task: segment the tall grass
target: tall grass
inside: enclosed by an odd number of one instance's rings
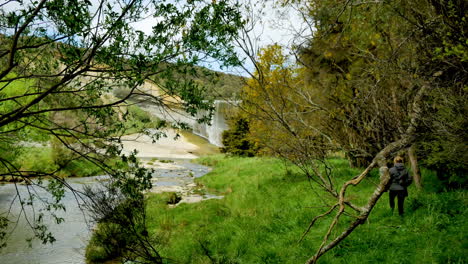
[[[72,177],[76,176],[80,177],[93,176],[102,174],[102,170],[93,163],[82,158],[73,159],[59,170],[59,167],[54,160],[53,148],[49,147],[23,147],[16,158],[15,162],[22,171],[31,171],[47,173],[57,172],[56,175],[63,177]]]
[[[160,195],[151,195],[148,199],[147,208],[149,216],[148,222],[150,233],[157,236],[160,242],[159,247],[162,255],[170,258],[169,262],[180,263],[303,263],[309,258],[320,243],[331,217],[326,218],[313,228],[302,242],[298,242],[312,218],[326,209],[322,205],[331,201],[320,197],[324,195],[298,171],[276,159],[256,158],[244,158],[215,156],[198,160],[199,162],[214,166],[214,171],[199,179],[199,183],[204,185],[208,192],[225,196],[220,200],[209,200],[196,204],[183,204],[171,209]],[[387,194],[380,200],[366,224],[360,227],[336,248],[322,258],[321,263],[465,263],[467,243],[466,237],[467,225],[465,221],[467,214],[467,200],[466,191],[444,193],[418,192],[411,186],[404,219],[390,214]],[[329,161],[334,167],[336,181],[342,181],[358,174],[359,170],[349,168],[345,160],[336,159]],[[378,180],[377,173],[373,172],[371,177],[364,184],[364,190],[354,191],[351,196],[357,204],[364,202]]]

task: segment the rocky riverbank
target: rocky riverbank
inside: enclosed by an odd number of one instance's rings
[[[196,142],[197,144],[191,143],[195,140],[186,135],[182,134],[177,137],[176,131],[170,129],[165,131],[166,137],[161,138],[155,142],[149,136],[141,134],[128,135],[123,138],[124,152],[127,153],[137,150],[137,156],[141,161],[145,167],[154,169],[153,180],[153,187],[148,191],[155,193],[163,193],[165,192],[174,193],[180,198],[178,203],[190,203],[199,202],[206,199],[220,198],[220,197],[207,194],[202,191],[202,186],[197,186],[193,179],[207,174],[212,169],[201,165],[192,163],[189,161],[199,157],[198,153],[206,153],[208,148],[213,153],[213,147],[199,138]]]
[[[188,160],[179,159],[167,160],[160,160],[154,158],[150,159],[143,159],[142,161],[145,167],[156,169],[152,179],[153,187],[147,192],[156,193],[174,193],[177,200],[173,205],[177,205],[181,203],[194,203],[209,199],[218,199],[222,197],[206,193],[201,185],[195,183],[194,179],[204,175],[211,171],[211,168],[198,164],[192,163]]]
[[[204,193],[202,188],[195,183],[194,179],[208,173],[211,169],[202,165],[189,162],[198,157],[200,153],[213,152],[212,146],[200,139],[194,142],[190,135],[182,136],[175,140],[176,131],[169,130],[166,137],[161,139],[154,143],[149,137],[142,135],[130,135],[125,137],[124,143],[124,152],[128,153],[136,148],[138,152],[137,156],[146,167],[155,169],[153,177],[153,186],[150,192],[158,193],[169,192],[178,197],[176,204],[169,206],[176,206],[181,203],[192,203],[201,201],[205,199],[222,198]],[[87,262],[84,258],[85,249],[90,237],[88,222],[84,214],[80,209],[73,194],[67,190],[62,202],[67,209],[58,215],[66,220],[58,226],[51,218],[44,219],[44,224],[49,226],[57,240],[55,243],[43,245],[34,240],[31,248],[26,241],[31,235],[31,230],[26,220],[22,218],[11,232],[7,241],[7,247],[0,251],[1,264],[29,263],[33,264],[42,263],[50,263],[83,264]],[[19,194],[26,197],[29,186],[9,184],[0,185],[0,211],[10,211],[10,216],[16,219],[23,213],[17,198]],[[67,178],[68,183],[76,190],[81,190],[84,184],[94,184],[100,177],[91,177],[83,178]],[[44,190],[40,190],[42,195],[47,196]],[[28,215],[33,213],[27,210]]]

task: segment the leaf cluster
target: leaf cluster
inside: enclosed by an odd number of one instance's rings
[[[112,1],[41,0],[16,3],[10,1],[0,4],[0,150],[0,175],[27,181],[32,177],[53,177],[63,186],[69,187],[59,173],[66,168],[77,167],[84,171],[78,164],[86,164],[105,174],[112,176],[116,182],[114,187],[129,197],[140,197],[142,191],[151,187],[150,180],[151,174],[144,168],[136,166],[137,162],[134,155],[122,155],[121,136],[129,132],[147,132],[148,126],[159,127],[166,125],[156,120],[149,120],[143,113],[130,106],[135,103],[128,100],[134,96],[143,97],[147,103],[156,104],[162,108],[179,107],[195,116],[198,110],[209,110],[211,106],[204,98],[205,89],[193,81],[179,78],[183,73],[204,61],[215,59],[226,65],[239,64],[230,41],[243,23],[237,5],[232,5],[225,1],[206,2],[197,0],[184,2],[123,0]],[[39,142],[51,147],[53,165],[24,168],[20,157],[25,145],[35,145]],[[148,82],[157,83],[163,92],[156,95],[141,88]],[[149,31],[144,32],[135,27],[136,23],[154,23]],[[127,93],[121,98],[113,97],[113,91],[117,89],[123,89]],[[59,201],[61,196],[58,186],[49,190]],[[160,134],[156,130],[152,136],[156,139]],[[40,197],[35,197],[34,202],[42,203]],[[41,238],[51,242],[49,236]],[[39,188],[48,181],[44,182],[35,187]],[[25,218],[36,218],[33,214]]]

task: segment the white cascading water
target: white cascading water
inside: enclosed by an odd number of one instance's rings
[[[204,124],[195,123],[193,126],[193,133],[200,136],[205,138],[212,144],[220,147],[223,146],[222,141],[222,132],[228,129],[225,116],[227,111],[232,107],[230,102],[220,100],[216,100],[214,103],[215,110],[212,117],[210,124],[202,123]],[[206,112],[202,112],[200,115],[201,116],[207,113]]]
[[[159,118],[172,122],[183,122],[192,127],[192,131],[193,133],[206,139],[212,144],[221,147],[223,146],[222,141],[222,133],[229,128],[226,121],[226,114],[234,108],[237,102],[226,101],[222,100],[215,100],[214,103],[215,109],[210,124],[196,122],[196,120],[185,113],[172,111],[166,109],[162,110],[160,107],[153,105],[145,105],[143,108]],[[199,117],[208,114],[205,112],[199,113]]]

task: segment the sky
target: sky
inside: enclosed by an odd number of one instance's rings
[[[304,24],[299,13],[292,8],[280,8],[276,6],[277,0],[230,0],[233,1],[238,1],[244,6],[249,6],[251,10],[250,14],[254,16],[256,22],[253,30],[249,35],[254,41],[254,49],[257,50],[262,47],[273,44],[279,44],[283,46],[288,50],[293,43],[294,37],[297,32],[301,32],[301,35],[310,35],[310,30],[304,30]],[[158,19],[150,16],[144,20],[131,24],[135,29],[142,31],[148,34],[152,32],[152,27],[157,24]],[[211,69],[239,75],[248,76],[248,74],[243,68],[221,68],[217,62],[214,61],[210,62],[206,62],[202,65]],[[1,7],[6,11],[11,11],[19,8],[20,4],[16,1],[11,1],[6,5]],[[246,60],[245,67],[248,71],[253,72],[253,64]],[[245,57],[245,55],[239,48],[237,50],[240,57]],[[97,6],[98,0],[91,0],[91,2]],[[29,3],[26,0],[23,4]]]
[[[266,45],[275,43],[279,43],[284,45],[288,45],[292,37],[291,30],[299,30],[302,20],[298,12],[291,8],[280,8],[274,7],[276,1],[272,0],[270,1],[252,0],[256,2],[252,4],[247,0],[241,0],[241,4],[252,6],[254,14],[260,18],[255,29],[255,34],[259,36],[259,45]],[[133,27],[146,33],[151,33],[153,24],[154,26],[157,22],[157,18],[149,17],[145,20],[133,23]]]
[[[291,7],[287,8],[281,8],[275,7],[277,0],[240,0],[244,6],[250,6],[252,10],[251,14],[256,17],[256,21],[254,29],[249,36],[255,40],[255,49],[257,50],[262,47],[273,44],[279,44],[289,51],[291,46],[294,42],[294,36],[300,31],[302,36],[310,34],[310,30],[305,29],[303,21],[300,14]],[[217,62],[213,61],[202,64],[207,67],[213,70],[239,75],[248,76],[248,73],[243,68],[220,68]],[[146,19],[133,24],[133,28],[150,34],[153,25],[158,21],[154,18],[150,17]],[[253,70],[253,64],[245,59],[245,68],[252,73]],[[239,49],[237,49],[239,56],[245,57],[243,52]]]

